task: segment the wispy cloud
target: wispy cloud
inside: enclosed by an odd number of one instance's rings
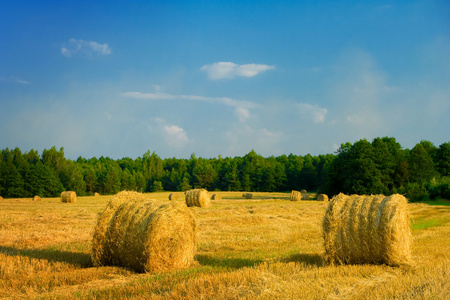
[[[89,41],[78,39],[71,38],[70,40],[61,47],[61,52],[64,56],[68,57],[72,57],[76,55],[91,57],[97,55],[109,55],[112,51],[108,44],[101,44],[94,41]]]
[[[270,70],[276,68],[273,66],[261,64],[249,64],[239,65],[235,63],[231,62],[218,62],[202,66],[200,70],[206,72],[209,78],[213,80],[224,79],[231,79],[237,77],[252,77],[257,75],[265,71]]]
[[[322,108],[317,105],[313,105],[306,103],[298,103],[297,106],[299,113],[302,117],[308,118],[314,122],[315,123],[323,123],[325,120],[325,115],[327,114],[327,110],[326,108]]]
[[[230,107],[234,107],[234,112],[240,122],[244,122],[251,117],[250,109],[256,107],[256,104],[248,101],[241,101],[226,97],[208,97],[196,95],[175,95],[167,93],[159,93],[161,92],[153,93],[130,92],[126,92],[121,94],[123,96],[129,98],[141,99],[154,100],[172,100],[179,99],[184,100],[197,101],[214,102],[223,104]]]
[[[0,82],[12,83],[19,84],[27,85],[31,83],[27,81],[15,76],[11,76],[9,77],[0,77]]]

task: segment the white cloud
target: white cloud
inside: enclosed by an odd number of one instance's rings
[[[92,41],[88,41],[79,39],[79,40],[71,38],[68,43],[63,45],[61,48],[61,52],[64,56],[68,57],[72,57],[76,55],[86,56],[91,57],[95,55],[109,55],[112,51],[108,44],[102,44]]]
[[[248,101],[241,101],[230,98],[224,97],[208,97],[196,95],[174,95],[166,93],[152,93],[130,92],[126,92],[121,94],[123,96],[129,98],[153,100],[166,100],[181,99],[193,101],[202,101],[214,103],[214,102],[221,103],[227,106],[235,108],[235,114],[238,118],[240,122],[244,122],[250,118],[251,114],[249,109],[256,107],[256,104]]]
[[[165,125],[164,124],[163,129],[164,138],[168,146],[175,148],[181,148],[186,145],[189,141],[189,139],[184,129],[178,126],[174,125]]]
[[[224,79],[231,79],[237,77],[252,77],[257,75],[265,71],[270,70],[275,68],[272,66],[261,64],[249,64],[239,65],[232,62],[216,62],[216,63],[205,65],[201,67],[201,70],[207,73],[208,77],[213,80]]]
[[[0,77],[0,82],[14,83],[19,84],[27,85],[31,83],[27,81],[15,76],[10,76],[12,77]]]
[[[327,109],[319,107],[316,103],[316,105],[312,105],[307,103],[298,103],[297,106],[299,113],[302,117],[308,118],[314,122],[315,123],[323,123],[325,120],[325,116],[327,113]]]

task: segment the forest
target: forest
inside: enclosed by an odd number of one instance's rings
[[[264,157],[252,150],[242,157],[197,158],[194,153],[187,159],[170,158],[162,159],[154,152],[148,151],[136,159],[127,157],[115,160],[108,157],[92,158],[87,159],[80,157],[75,161],[64,157],[64,148],[43,149],[42,154],[33,149],[24,153],[18,148],[0,150],[0,196],[7,198],[32,197],[36,195],[43,197],[55,197],[65,190],[75,191],[77,195],[114,194],[122,190],[135,190],[141,192],[170,191],[183,191],[193,188],[204,188],[210,191],[286,192],[303,189],[327,194],[331,196],[339,193],[356,194],[386,194],[400,193],[407,196],[410,201],[423,201],[437,199],[450,199],[450,142],[443,143],[438,147],[425,140],[419,142],[411,149],[405,149],[392,137],[378,137],[369,142],[365,138],[353,143],[345,143],[333,154],[313,156],[309,154],[303,155],[292,154],[287,155]]]

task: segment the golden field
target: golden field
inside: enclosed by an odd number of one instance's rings
[[[212,200],[209,208],[190,207],[199,222],[198,247],[196,258],[197,264],[187,269],[155,274],[141,274],[119,267],[93,267],[90,256],[92,236],[98,215],[112,196],[78,197],[76,203],[62,203],[59,198],[46,198],[34,203],[31,198],[0,200],[0,299],[262,299],[450,299],[450,206],[419,204],[409,204],[412,221],[413,246],[412,251],[414,265],[393,268],[385,265],[365,265],[325,266],[322,262],[324,252],[322,232],[322,220],[327,206],[327,202],[309,201],[289,201],[290,193],[253,193],[253,199],[242,199],[242,192],[220,192],[222,200]],[[151,198],[168,201],[169,192],[149,194]],[[178,193],[178,201],[184,201],[184,193]]]

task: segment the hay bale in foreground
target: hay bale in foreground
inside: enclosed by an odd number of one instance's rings
[[[156,200],[148,199],[144,194],[128,191],[124,191],[113,196],[103,212],[99,217],[94,232],[92,247],[92,260],[95,266],[115,265],[130,268],[138,272],[149,272],[154,273],[168,270],[184,268],[194,263],[194,256],[196,251],[197,233],[198,222],[183,202],[160,202]]]
[[[323,220],[323,231],[325,251],[324,261],[328,264],[360,264],[367,263],[397,266],[411,263],[411,247],[412,239],[407,201],[404,196],[397,194],[388,197],[381,195],[351,195],[339,194],[331,199]]]
[[[73,191],[63,191],[61,194],[61,202],[68,203],[75,203],[76,201],[76,193]]]
[[[169,194],[169,200],[178,200],[178,195],[174,193],[170,193],[172,194]]]
[[[192,190],[186,191],[186,205],[189,207],[195,206],[205,208],[209,207],[211,204],[209,195],[206,189],[194,189]]]
[[[252,199],[253,195],[252,193],[244,193],[242,196],[243,198],[248,199]]]
[[[37,195],[35,195],[32,199],[32,201],[41,201],[41,197]]]
[[[328,202],[329,200],[328,196],[325,194],[319,194],[317,198],[318,201],[323,201]]]
[[[290,201],[300,201],[302,199],[302,195],[301,192],[294,190],[292,190],[291,193],[290,197]]]
[[[217,194],[213,194],[211,198],[211,200],[222,200],[222,196],[221,195],[216,193]]]

